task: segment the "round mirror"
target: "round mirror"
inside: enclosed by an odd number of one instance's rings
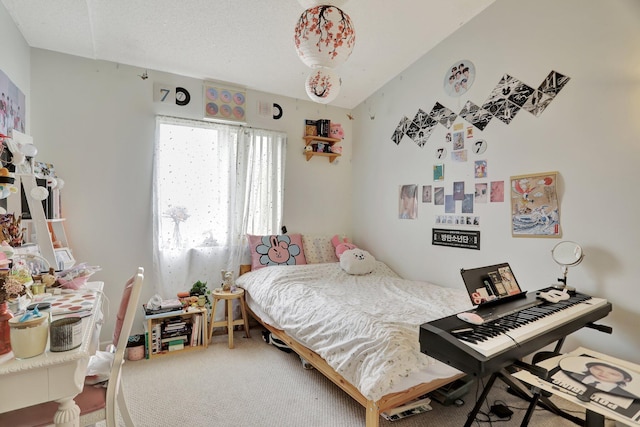
[[[578,264],[582,261],[584,254],[582,250],[581,246],[574,242],[570,241],[562,241],[555,245],[552,251],[552,256],[555,262],[563,266],[574,266]]]

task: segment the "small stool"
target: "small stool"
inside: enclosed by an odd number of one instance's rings
[[[213,297],[212,310],[209,332],[209,341],[211,341],[214,326],[215,327],[226,327],[228,335],[228,344],[230,349],[234,349],[233,338],[233,327],[236,325],[244,325],[245,336],[250,339],[250,335],[246,310],[244,294],[244,289],[238,287],[235,292],[224,291],[220,288],[216,288],[211,293]],[[215,315],[218,301],[226,299],[225,312],[225,320],[219,321],[215,321]],[[241,319],[234,320],[232,306],[233,300],[239,299],[240,306],[242,315]]]

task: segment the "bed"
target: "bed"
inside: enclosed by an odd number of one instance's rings
[[[374,260],[373,272],[365,275],[349,275],[337,261],[311,264],[271,266],[250,271],[252,266],[243,266],[236,284],[246,290],[246,302],[252,316],[267,329],[366,408],[366,427],[377,427],[381,413],[410,401],[463,376],[461,372],[421,353],[419,347],[419,326],[423,323],[469,309],[471,304],[465,291],[433,285],[429,283],[402,279],[384,263]]]

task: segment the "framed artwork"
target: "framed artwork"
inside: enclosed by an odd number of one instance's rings
[[[559,206],[557,194],[557,172],[546,172],[535,174],[515,176],[510,177],[510,187],[512,218],[512,237],[561,237],[561,231],[559,219]]]
[[[75,264],[75,260],[69,248],[55,248],[55,255],[58,269],[63,270],[69,269]]]
[[[204,85],[203,105],[204,109],[204,119],[216,119],[240,122],[246,122],[246,91],[235,88],[220,86],[212,83]]]

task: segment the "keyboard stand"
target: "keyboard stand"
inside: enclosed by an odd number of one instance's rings
[[[542,378],[546,378],[548,372],[544,369],[537,366],[516,360],[512,365],[495,372],[491,375],[473,409],[468,416],[467,420],[464,427],[471,427],[474,422],[479,411],[494,384],[496,379],[500,378],[509,388],[509,392],[529,402],[529,405],[520,426],[527,427],[537,405],[576,424],[581,426],[585,426],[585,420],[570,414],[557,407],[538,387],[531,387],[531,391],[527,390],[520,381],[516,380],[510,373],[508,369],[525,369]],[[559,354],[564,341],[563,337],[556,344],[554,351],[548,354]],[[586,426],[591,426],[597,424],[590,424],[588,418]],[[591,415],[587,413],[587,418]]]

